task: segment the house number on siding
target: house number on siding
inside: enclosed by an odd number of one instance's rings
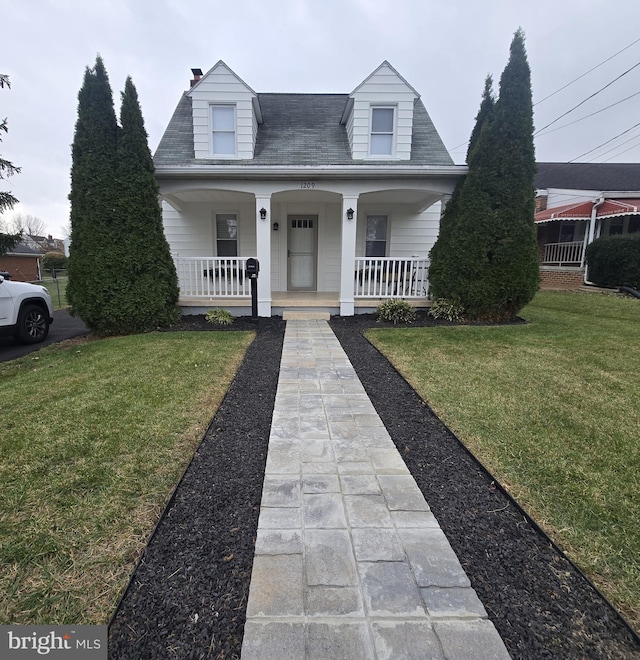
[[[315,187],[315,182],[301,182],[300,184],[300,188],[303,189],[314,189]]]

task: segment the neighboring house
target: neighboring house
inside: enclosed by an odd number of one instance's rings
[[[40,258],[43,254],[22,242],[4,255],[0,257],[0,271],[9,273],[12,281],[32,282],[41,280]]]
[[[442,205],[468,168],[454,165],[416,91],[385,61],[349,94],[256,93],[221,60],[206,74],[195,68],[191,88],[182,96],[153,157],[162,200],[164,229],[179,275],[180,303],[186,313],[197,313],[216,305],[240,315],[250,310],[250,284],[244,274],[247,258],[257,257],[261,266],[258,281],[258,312],[260,316],[314,308],[346,315],[372,310],[384,298],[403,297],[418,306],[427,303],[428,254],[437,236]]]
[[[46,236],[26,235],[23,242],[43,253],[54,252],[64,253],[64,241],[60,239],[55,239],[50,235]]]
[[[600,236],[640,232],[640,163],[538,163],[535,183],[537,190],[535,222],[537,229],[542,288],[577,288],[589,279],[585,262],[586,246]]]

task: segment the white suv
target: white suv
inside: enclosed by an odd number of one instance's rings
[[[12,335],[22,343],[31,344],[43,341],[47,337],[50,325],[53,321],[53,310],[51,296],[45,287],[22,282],[14,282],[6,279],[0,274],[0,335]]]

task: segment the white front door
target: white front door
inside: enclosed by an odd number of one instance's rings
[[[318,215],[289,215],[288,220],[288,286],[289,290],[306,290],[311,291],[316,290],[317,252],[317,231]]]

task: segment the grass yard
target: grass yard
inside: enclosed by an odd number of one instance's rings
[[[52,298],[54,310],[68,307],[66,296],[66,288],[68,279],[66,275],[64,276],[59,276],[55,279],[48,276],[41,281],[36,283],[47,288]]]
[[[24,358],[0,365],[0,451],[0,624],[102,624],[106,623],[158,518],[221,401],[254,334],[241,332],[195,333],[155,333],[76,344],[70,347],[51,346]]]
[[[445,422],[620,609],[636,629],[640,629],[640,301],[592,294],[540,292],[522,314],[530,323],[524,326],[373,329],[366,335],[384,353]]]

